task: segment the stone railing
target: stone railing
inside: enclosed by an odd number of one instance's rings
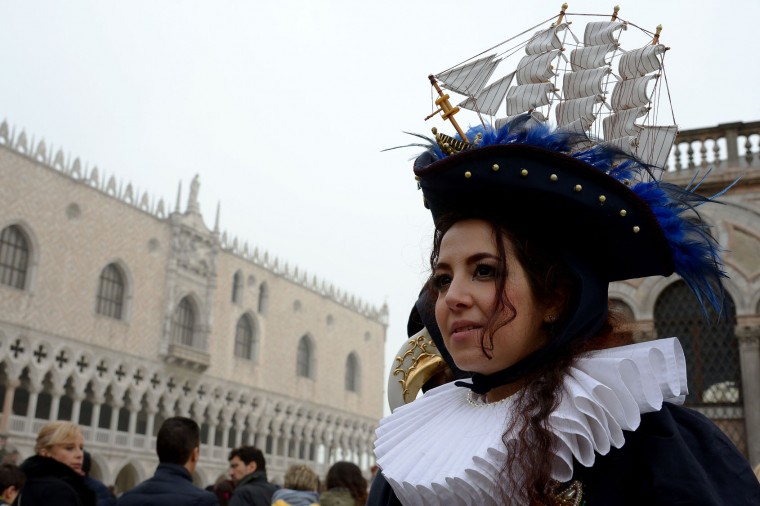
[[[669,158],[668,171],[680,171],[712,167],[717,170],[756,167],[760,167],[760,121],[746,123],[740,122],[723,124],[713,127],[686,130],[679,132],[676,141]]]
[[[745,189],[752,187],[760,187],[760,121],[746,123],[742,122],[723,124],[711,127],[680,131],[671,151],[666,171],[663,175],[664,179],[682,186],[688,185],[694,181],[700,181],[699,192],[705,195],[711,195],[721,191],[738,180]]]

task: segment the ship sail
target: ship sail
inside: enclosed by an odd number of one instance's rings
[[[498,65],[499,61],[495,60],[495,56],[491,55],[440,74],[435,76],[445,89],[465,95],[476,95],[484,86]]]
[[[667,49],[663,44],[653,44],[628,52],[621,57],[618,66],[618,72],[621,79],[612,91],[611,104],[614,113],[603,121],[605,139],[622,149],[657,167],[664,167],[677,133],[677,126],[654,126],[637,124],[636,119],[647,116],[650,111],[651,100],[653,93],[650,89],[653,81],[655,86],[661,75],[661,56]]]
[[[619,22],[592,22],[587,24],[584,32],[583,47],[571,51],[571,71],[565,74],[563,81],[563,100],[556,109],[556,119],[558,126],[570,131],[582,133],[591,128],[605,99],[604,90],[604,83],[612,72],[608,60],[608,54],[618,49],[617,38],[620,32],[625,29],[625,25]]]
[[[619,19],[616,10],[612,18],[586,23],[581,40],[575,34],[570,15],[563,10],[559,18],[547,28],[523,32],[532,34],[523,42],[514,42],[518,37],[508,38],[509,49],[486,56],[487,51],[456,67],[431,76],[431,82],[437,81],[447,90],[464,96],[456,108],[447,103],[439,109],[445,119],[450,119],[461,109],[475,111],[484,126],[488,121],[497,128],[513,117],[529,111],[528,124],[546,122],[550,117],[565,131],[590,134],[638,157],[648,164],[661,167],[665,165],[678,130],[675,125],[654,125],[653,118],[661,116],[653,100],[661,83],[663,55],[668,48],[659,43],[659,28],[652,43],[652,33]],[[632,36],[630,32],[639,33],[641,40],[637,49],[624,49],[623,42]],[[442,98],[437,100],[436,105],[449,98],[439,90]],[[464,138],[463,131],[456,124],[460,137]],[[501,72],[506,67],[509,73]]]

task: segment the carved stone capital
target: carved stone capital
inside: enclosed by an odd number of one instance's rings
[[[760,326],[750,326],[736,325],[735,334],[739,342],[740,347],[744,348],[747,347],[752,347],[756,348],[760,347]]]
[[[745,315],[737,317],[737,322],[734,331],[741,347],[752,346],[757,347],[760,343],[760,316],[756,315]]]

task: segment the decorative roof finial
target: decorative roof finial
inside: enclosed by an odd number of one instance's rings
[[[186,213],[200,214],[200,209],[198,201],[198,196],[200,184],[199,181],[199,176],[200,175],[196,174],[191,182],[189,194],[187,204]]]

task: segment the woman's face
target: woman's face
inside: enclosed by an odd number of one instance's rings
[[[74,439],[60,444],[54,445],[49,449],[43,449],[40,455],[52,458],[68,466],[78,473],[82,475],[82,466],[84,454],[84,440],[82,435],[78,434]]]
[[[504,237],[507,272],[502,274],[502,265],[491,224],[480,220],[464,220],[456,223],[446,232],[441,241],[437,264],[433,274],[433,283],[438,292],[435,310],[436,319],[446,346],[457,366],[465,371],[489,374],[505,369],[546,344],[548,338],[542,326],[552,310],[535,299],[525,271],[515,256],[512,242]],[[486,358],[481,347],[482,339],[496,306],[498,282],[501,275],[507,276],[505,283],[505,295],[514,307],[515,317],[508,323],[499,327],[499,323],[512,315],[508,308],[499,309],[505,314],[498,316],[493,337],[492,359]]]

